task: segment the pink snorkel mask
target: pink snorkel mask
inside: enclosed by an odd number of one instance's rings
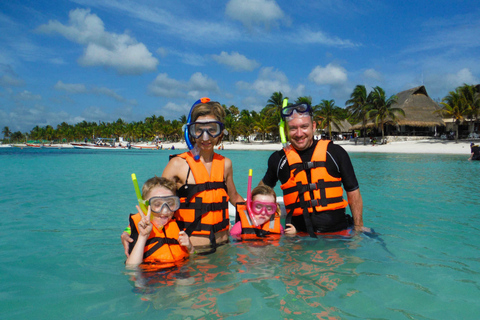
[[[277,208],[277,204],[274,202],[252,201],[252,194],[251,190],[252,180],[252,169],[249,169],[249,174],[247,190],[247,207],[248,213],[254,226],[259,226],[259,223],[255,220],[255,215],[265,216],[267,219],[276,212]]]

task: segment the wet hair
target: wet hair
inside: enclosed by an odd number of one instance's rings
[[[274,198],[276,202],[276,194],[274,190],[270,187],[266,185],[259,185],[252,190],[251,194],[252,200],[257,195],[270,195],[274,197]]]
[[[224,123],[224,121],[226,114],[224,109],[220,104],[220,103],[215,101],[211,101],[206,103],[201,103],[195,106],[192,112],[191,118],[191,122],[195,122],[199,117],[204,116],[211,115],[215,117],[217,121]]]
[[[144,200],[146,196],[147,196],[152,189],[156,187],[162,187],[169,190],[175,195],[176,193],[176,183],[168,179],[167,178],[154,176],[154,177],[147,180],[144,184],[142,188],[142,196]]]

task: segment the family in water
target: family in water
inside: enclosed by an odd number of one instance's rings
[[[225,133],[224,123],[225,111],[219,103],[203,97],[192,106],[185,131],[187,144],[190,150],[171,157],[161,176],[149,179],[142,188],[142,195],[148,209],[144,212],[137,206],[138,212],[130,216],[130,225],[121,237],[127,259],[126,266],[137,266],[142,263],[175,263],[186,259],[190,253],[205,254],[215,252],[217,247],[228,242],[231,236],[235,239],[249,238],[266,239],[284,234],[289,235],[302,234],[313,237],[321,234],[354,230],[358,232],[371,230],[363,226],[363,201],[353,167],[347,152],[341,147],[328,140],[314,140],[316,124],[313,119],[311,106],[307,104],[288,105],[282,109],[281,115],[286,124],[289,145],[271,155],[268,161],[268,169],[256,188],[249,190],[246,201],[237,191],[233,179],[232,161],[214,152],[216,146],[220,144]],[[280,221],[280,211],[273,188],[280,181],[287,214],[284,227]],[[236,224],[230,226],[228,201],[236,208]],[[346,214],[346,206],[350,206],[352,216]],[[343,198],[344,189],[348,199]]]

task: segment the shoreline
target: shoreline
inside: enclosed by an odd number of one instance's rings
[[[346,140],[340,141],[334,141],[334,143],[341,146],[349,153],[361,152],[368,153],[394,153],[417,154],[460,154],[470,157],[470,141],[463,140],[456,143],[450,140],[446,140],[428,139],[390,142],[385,145],[378,145],[373,146],[372,144],[363,145],[363,140],[359,139],[356,146],[353,141]],[[223,144],[224,150],[246,150],[253,151],[257,150],[272,151],[280,150],[282,147],[282,143],[264,142],[231,142],[225,141]],[[162,143],[163,150],[170,150],[172,146],[177,150],[187,150],[186,142]],[[57,144],[49,148],[74,148],[69,144]],[[29,148],[24,144],[12,144],[12,146],[22,148]],[[220,151],[217,146],[215,151]]]

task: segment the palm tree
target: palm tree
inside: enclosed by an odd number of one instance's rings
[[[304,103],[309,105],[312,106],[312,97],[310,96],[301,96],[303,97],[298,97],[295,102],[295,104],[299,104]]]
[[[283,102],[284,98],[282,93],[280,92],[274,92],[268,101],[266,106],[267,108],[268,116],[273,117],[279,122],[280,120],[281,115],[281,111],[283,104]],[[286,96],[285,99],[289,99]]]
[[[455,91],[450,91],[448,95],[442,99],[441,106],[442,104],[442,109],[435,111],[441,114],[445,118],[453,118],[456,126],[455,142],[458,143],[458,129],[461,122],[467,117],[470,112],[470,108],[461,95],[461,91],[458,87]]]
[[[318,105],[314,114],[314,119],[319,121],[319,127],[323,129],[326,128],[328,129],[329,138],[332,139],[331,129],[333,124],[337,129],[340,129],[341,125],[340,123],[341,121],[340,115],[336,106],[334,100],[327,100],[323,99],[319,105]]]
[[[385,92],[381,87],[377,86],[373,90],[369,95],[370,99],[372,108],[371,110],[367,112],[367,117],[375,120],[376,127],[380,123],[382,134],[382,144],[384,141],[384,126],[387,121],[394,123],[398,122],[397,114],[406,115],[403,109],[397,107],[395,108],[391,107],[397,102],[397,96],[393,95],[388,98],[386,97]]]
[[[10,138],[11,132],[8,126],[5,126],[2,131],[3,135],[4,135],[4,139],[9,138]]]
[[[464,83],[463,86],[459,87],[459,92],[463,101],[464,105],[470,110],[468,115],[472,122],[476,122],[480,113],[480,94],[478,94],[474,85],[468,85]],[[474,125],[471,126],[473,133]]]
[[[369,96],[366,89],[364,85],[357,85],[354,90],[350,96],[350,99],[345,102],[346,107],[347,105],[347,110],[356,121],[362,121],[363,134],[364,138],[364,145],[366,145],[366,127],[368,119],[367,114],[371,106],[368,99]]]
[[[265,111],[261,110],[263,111],[259,113],[255,113],[253,117],[253,128],[256,132],[261,133],[263,138],[263,143],[265,140],[266,134],[275,130],[276,126],[271,124],[271,123],[270,119],[266,116]]]

